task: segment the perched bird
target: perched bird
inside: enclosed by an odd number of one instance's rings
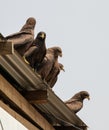
[[[27,19],[25,24],[21,29],[20,31],[11,35],[5,37],[5,39],[6,39],[13,42],[15,50],[17,50],[20,55],[23,56],[25,52],[31,45],[34,39],[34,30],[36,23],[36,22],[35,18],[31,17]]]
[[[89,94],[87,91],[81,91],[79,92],[72,97],[72,98],[65,102],[65,103],[74,113],[78,113],[76,112],[80,111],[83,106],[83,100],[87,98],[89,100],[90,99]]]
[[[58,60],[57,60],[52,68],[50,72],[46,78],[47,79],[45,79],[48,84],[49,84],[52,89],[53,87],[57,81],[58,77],[59,74],[61,70],[65,71],[64,68],[64,66],[60,63],[58,63]]]
[[[26,51],[24,55],[24,59],[30,64],[30,66],[36,70],[37,70],[37,68],[39,65],[43,60],[46,54],[46,43],[45,45],[46,33],[44,32],[39,32],[36,37],[32,44],[32,46]]]
[[[58,56],[62,57],[62,51],[60,47],[50,47],[52,48],[48,48],[47,51],[46,55],[44,59],[40,65],[39,66],[37,70],[38,73],[40,74],[42,79],[45,80],[46,80],[46,78],[49,74],[51,70],[55,63],[56,60],[57,62]]]

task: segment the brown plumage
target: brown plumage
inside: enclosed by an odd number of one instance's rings
[[[46,81],[50,86],[52,89],[53,87],[57,81],[58,77],[59,74],[61,70],[65,71],[64,68],[64,66],[60,63],[58,63],[58,59],[54,64],[54,65],[51,70],[49,74],[48,75],[45,80],[46,80]]]
[[[62,57],[62,51],[60,47],[50,47],[52,48],[48,48],[47,51],[46,55],[43,61],[38,68],[37,71],[41,76],[43,80],[44,78],[44,81],[50,72],[55,63],[56,60],[57,62],[58,56]]]
[[[46,54],[46,46],[45,42],[46,36],[45,32],[39,32],[36,37],[32,44],[32,46],[28,49],[24,55],[25,59],[29,62],[30,66],[36,70],[37,70],[37,68],[39,65],[43,60]]]
[[[30,17],[30,18],[27,19],[25,25],[22,27],[20,31],[11,35],[5,37],[6,39],[13,42],[14,46],[14,47],[18,52],[21,56],[23,56],[25,52],[30,46],[32,43],[34,39],[34,30],[36,23],[36,22],[35,18]]]
[[[83,100],[87,98],[89,101],[90,97],[89,99],[89,93],[86,91],[83,91],[79,92],[72,97],[72,98],[65,102],[66,105],[75,113],[76,113],[81,110],[81,109],[83,106]]]

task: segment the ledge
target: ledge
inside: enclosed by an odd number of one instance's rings
[[[21,56],[16,52],[14,54],[4,55],[0,55],[0,70],[2,75],[11,83],[12,83],[15,88],[19,90],[19,88],[21,89],[20,93],[22,94],[22,91],[25,92],[27,91],[30,95],[33,93],[38,93],[36,92],[40,91],[39,98],[40,99],[36,99],[36,97],[32,96],[30,97],[25,94],[24,97],[35,106],[35,108],[39,110],[40,111],[42,115],[46,117],[48,121],[52,121],[52,125],[55,126],[59,125],[60,126],[70,126],[78,130],[85,130],[85,129],[87,126],[80,118],[67,107],[64,103],[51,89],[46,82],[42,81],[42,80],[38,74],[34,72],[30,66],[26,64]],[[40,94],[42,93],[45,92],[45,96],[40,97],[41,96]],[[10,79],[11,76],[11,81]],[[42,101],[41,99],[42,97]],[[17,84],[19,85],[16,85]]]

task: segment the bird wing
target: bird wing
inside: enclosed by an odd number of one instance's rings
[[[28,42],[32,42],[34,38],[33,35],[29,34],[31,33],[23,32],[19,32],[5,37],[7,40],[12,41],[15,47],[21,46],[23,43],[23,45],[27,43]]]
[[[32,34],[30,32],[24,31],[19,31],[21,32],[14,33],[5,37],[6,39],[17,38],[21,36],[23,34]]]
[[[70,103],[65,104],[70,108],[70,109],[76,113],[77,112],[81,109],[83,105],[82,102],[78,101],[74,101]]]
[[[47,83],[50,85],[51,89],[55,84],[58,78],[57,79],[59,72],[60,72],[59,67],[58,61],[56,61],[52,67],[51,70],[46,79]]]
[[[64,102],[66,104],[71,104],[69,103],[74,102],[78,100],[76,99],[72,98]]]
[[[32,46],[25,52],[24,56],[27,58],[32,55],[36,50],[37,52],[37,47],[36,46]]]

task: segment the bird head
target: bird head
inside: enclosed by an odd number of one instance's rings
[[[81,91],[80,93],[81,97],[83,100],[86,99],[90,100],[90,96],[88,92],[86,91]]]
[[[77,99],[82,101],[87,98],[89,101],[90,99],[90,97],[88,92],[86,91],[81,91],[77,93],[71,98],[74,99],[72,98]]]
[[[65,72],[63,64],[59,63],[60,70],[63,70]]]
[[[41,40],[45,40],[46,36],[46,33],[44,32],[40,32],[37,34],[37,38]]]
[[[35,26],[36,22],[35,18],[31,17],[27,19],[26,24]]]
[[[58,56],[62,57],[62,49],[59,47],[53,47],[53,49],[55,53],[56,56]]]

